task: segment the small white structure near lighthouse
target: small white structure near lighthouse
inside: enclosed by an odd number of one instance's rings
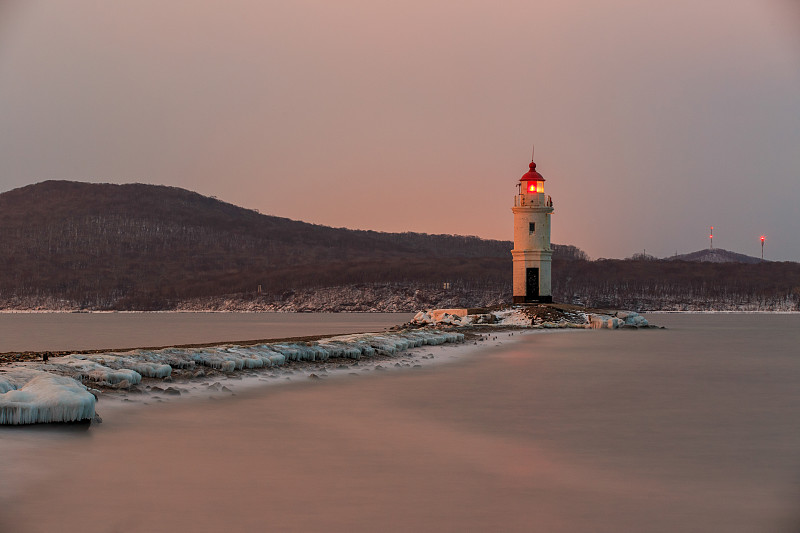
[[[536,170],[536,164],[532,161],[529,166],[529,171],[520,178],[518,186],[519,190],[512,209],[514,216],[514,247],[512,251],[513,261],[513,303],[552,303],[551,276],[551,263],[552,253],[550,241],[550,217],[554,210],[552,199],[544,194],[544,179]]]

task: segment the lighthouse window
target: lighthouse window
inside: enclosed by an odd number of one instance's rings
[[[536,184],[534,181],[533,183],[529,183],[528,190],[530,192],[536,192]]]
[[[529,225],[529,233],[535,233],[535,224],[534,222],[530,222]]]

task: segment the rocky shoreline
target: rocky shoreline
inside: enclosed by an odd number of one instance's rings
[[[287,313],[310,312],[381,312],[385,313],[414,312],[424,308],[481,307],[503,305],[511,296],[500,290],[453,288],[416,288],[403,284],[356,284],[352,285],[302,289],[289,289],[277,294],[235,294],[164,301],[155,305],[132,307],[121,307],[113,305],[99,305],[45,297],[39,298],[0,298],[0,310],[11,312],[15,311],[34,312],[150,311],[215,312],[282,312]]]
[[[164,301],[137,306],[101,305],[46,297],[32,298],[0,297],[0,312],[78,312],[149,311],[194,312],[269,312],[288,313],[311,312],[357,313],[366,312],[415,312],[421,309],[478,307],[491,308],[505,305],[511,298],[509,293],[500,289],[456,288],[449,289],[425,287],[420,288],[402,284],[357,284],[353,285],[303,289],[290,289],[277,294],[235,294]],[[738,299],[734,298],[712,299],[701,297],[656,296],[649,294],[624,295],[606,294],[585,300],[574,296],[560,298],[577,305],[598,306],[633,310],[639,312],[800,312],[797,298],[789,297],[778,299]]]

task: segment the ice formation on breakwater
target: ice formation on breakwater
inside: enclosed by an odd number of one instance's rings
[[[45,372],[32,370],[17,370],[0,375],[0,425],[11,425],[60,422],[74,422],[92,419],[95,415],[95,396],[83,385],[74,379]]]
[[[55,365],[57,369],[64,373],[70,374],[77,379],[93,381],[101,385],[111,386],[123,384],[127,383],[131,385],[139,384],[143,376],[134,370],[122,367],[118,368],[111,368],[90,360],[86,360],[80,355],[68,356]]]
[[[281,366],[291,361],[320,362],[338,358],[358,359],[374,356],[392,356],[414,347],[463,342],[463,333],[439,331],[405,331],[396,333],[343,335],[312,342],[290,342],[244,346],[234,345],[197,348],[167,348],[159,350],[137,350],[121,353],[75,354],[52,358],[49,363],[15,363],[8,372],[0,372],[0,424],[21,424],[74,421],[93,418],[95,397],[81,382],[90,383],[94,386],[118,389],[127,389],[140,383],[142,378],[165,379],[171,376],[173,369],[192,370],[200,366],[228,373],[249,369],[257,369]]]

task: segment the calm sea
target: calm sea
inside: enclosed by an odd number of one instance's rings
[[[409,321],[414,314],[399,313],[192,313],[161,312],[157,313],[0,313],[0,352],[25,351],[104,349],[117,349],[282,338],[302,336],[381,331],[388,327]]]
[[[127,411],[81,433],[17,430],[1,430],[0,531],[365,531],[702,532],[798,532],[800,522],[800,315],[654,315],[649,318],[669,330],[548,332],[515,336],[516,342],[487,341],[484,348],[454,362],[420,370],[339,379],[252,391],[220,400],[182,402]]]

